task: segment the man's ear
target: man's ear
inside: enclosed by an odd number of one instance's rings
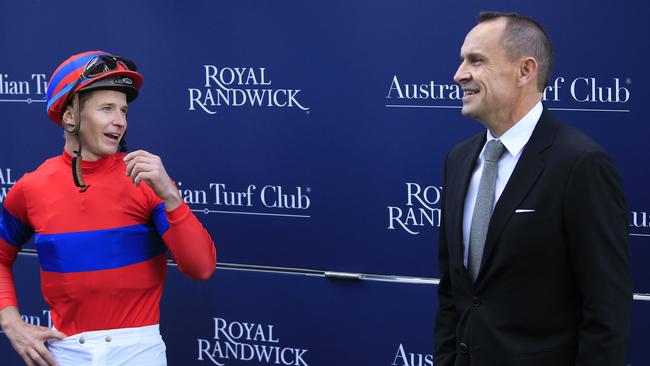
[[[70,131],[74,130],[75,126],[74,119],[74,108],[71,106],[67,106],[65,111],[62,117],[62,123],[64,130],[69,131]]]
[[[524,57],[520,62],[518,76],[518,85],[523,86],[532,83],[536,86],[537,80],[538,68],[538,64],[536,60],[532,57]]]

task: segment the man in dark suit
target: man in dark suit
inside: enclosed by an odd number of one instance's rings
[[[461,63],[454,78],[464,91],[462,114],[480,121],[488,130],[457,145],[448,154],[445,166],[444,218],[441,228],[439,254],[441,277],[438,289],[439,303],[435,333],[435,366],[555,366],[582,365],[621,366],[625,364],[632,296],[632,287],[628,261],[628,213],[619,175],[613,162],[603,149],[583,134],[557,121],[541,104],[543,88],[548,82],[553,62],[553,53],[546,31],[531,18],[512,13],[481,13],[478,23],[467,35],[461,49]]]

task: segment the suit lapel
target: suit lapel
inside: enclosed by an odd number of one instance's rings
[[[479,282],[485,273],[484,269],[488,264],[499,237],[505,226],[512,216],[517,207],[527,195],[537,180],[544,168],[544,162],[541,153],[552,144],[557,124],[545,109],[540,118],[513,171],[496,205],[491,218],[486,240],[481,267],[477,280]]]

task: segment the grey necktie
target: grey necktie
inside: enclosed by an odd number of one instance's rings
[[[498,165],[498,160],[505,151],[504,145],[498,140],[491,140],[487,144],[483,154],[484,162],[477,195],[472,216],[469,241],[469,256],[468,267],[472,280],[476,280],[480,267],[488,228],[494,204],[495,189]]]

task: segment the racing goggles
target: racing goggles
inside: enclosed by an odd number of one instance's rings
[[[90,59],[84,68],[84,71],[80,74],[78,79],[68,93],[64,105],[65,106],[69,104],[75,94],[75,90],[82,81],[88,78],[95,78],[105,73],[117,70],[121,64],[124,69],[131,71],[137,71],[137,67],[133,61],[118,56],[108,55],[98,55]]]

